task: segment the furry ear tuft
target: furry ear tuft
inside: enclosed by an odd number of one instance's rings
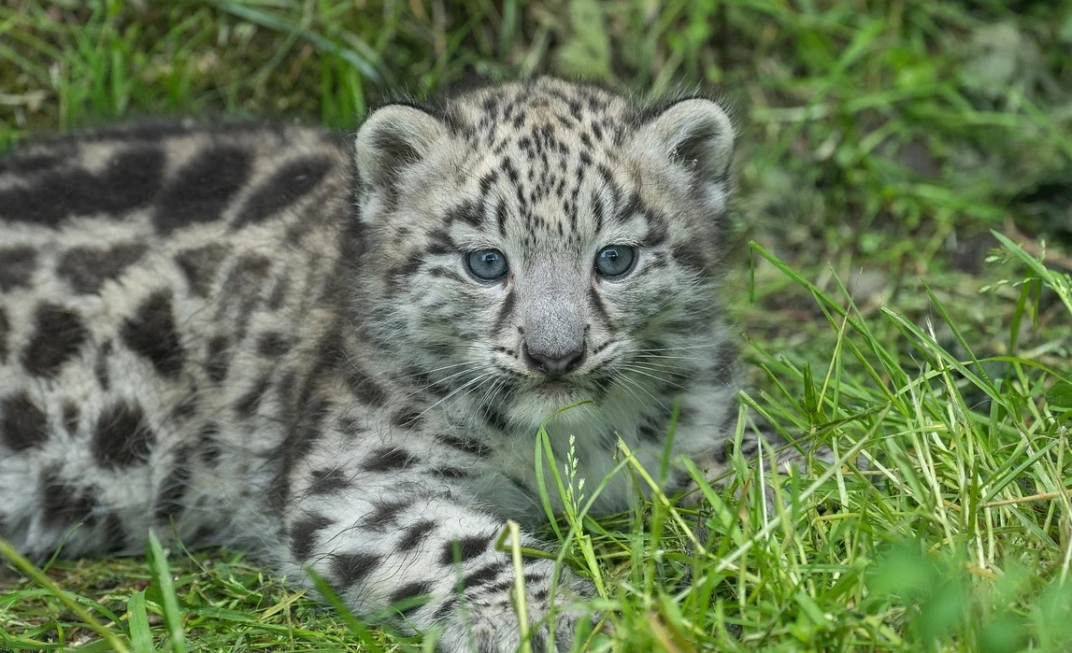
[[[725,111],[716,103],[705,99],[689,99],[675,103],[657,115],[641,128],[641,137],[645,147],[652,149],[675,164],[686,167],[698,177],[698,181],[710,183],[725,181],[731,164],[734,146],[733,127]]]
[[[388,105],[374,111],[366,120],[358,131],[355,144],[358,171],[362,184],[374,186],[390,184],[399,171],[424,159],[436,144],[446,137],[447,129],[438,119],[424,111],[408,105]]]
[[[678,102],[658,113],[638,127],[635,137],[634,151],[639,160],[659,167],[680,183],[688,183],[694,197],[708,215],[721,215],[726,209],[731,189],[730,171],[733,157],[734,137],[732,125],[725,111],[717,103],[704,99],[686,99]]]

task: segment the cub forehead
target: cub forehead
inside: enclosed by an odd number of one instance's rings
[[[599,89],[547,78],[486,88],[452,99],[440,116],[451,134],[440,162],[441,178],[458,195],[469,195],[484,211],[496,214],[499,226],[523,220],[526,232],[565,226],[574,233],[579,227],[598,230],[602,227],[600,214],[617,213],[626,208],[636,190],[637,167],[631,149],[623,146],[637,123],[635,109],[622,98]]]
[[[729,116],[714,102],[701,98],[683,98],[658,107],[631,106],[625,98],[595,88],[547,78],[481,89],[456,97],[439,106],[388,105],[372,112],[358,132],[355,145],[360,183],[359,220],[381,227],[376,233],[408,233],[414,228],[435,230],[435,240],[448,242],[456,249],[478,249],[521,239],[526,245],[561,244],[578,251],[590,248],[594,240],[657,243],[668,237],[668,220],[697,228],[706,239],[716,238],[729,191],[734,138]]]
[[[490,138],[518,142],[525,136],[545,139],[555,135],[582,139],[590,147],[602,142],[620,141],[626,128],[634,122],[632,107],[622,98],[594,87],[573,84],[550,78],[539,79],[486,88],[451,99],[444,113],[446,121],[456,130],[484,144]]]

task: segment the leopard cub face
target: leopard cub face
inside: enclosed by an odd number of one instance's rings
[[[729,119],[715,102],[691,98],[658,109],[639,110],[618,96],[553,80],[543,79],[458,95],[432,111],[394,104],[373,113],[358,133],[359,215],[367,249],[361,255],[358,309],[374,339],[393,353],[401,373],[416,373],[446,401],[488,412],[503,426],[533,428],[562,407],[590,400],[585,409],[570,413],[584,420],[626,417],[652,411],[709,369],[721,340],[719,306],[714,298],[734,136]]]

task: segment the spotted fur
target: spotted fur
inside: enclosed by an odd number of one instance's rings
[[[513,651],[521,640],[509,595],[513,582],[510,559],[492,546],[509,518],[530,525],[540,518],[533,439],[542,423],[561,461],[573,436],[581,472],[592,489],[613,468],[618,437],[651,469],[661,460],[674,403],[681,402],[671,461],[718,457],[736,414],[732,348],[727,343],[718,288],[733,135],[725,113],[705,98],[645,109],[599,89],[542,79],[479,89],[428,107],[390,105],[373,112],[353,140],[302,127],[252,124],[217,127],[142,125],[27,146],[0,164],[0,533],[29,555],[138,552],[149,530],[194,545],[241,542],[296,584],[310,585],[307,570],[316,570],[358,614],[388,614],[401,628],[436,632],[440,651]],[[530,618],[536,623],[559,605],[555,627],[535,630],[536,649],[569,650],[578,613],[566,609],[589,591],[586,584],[566,576],[552,595],[552,563],[531,559],[524,564]],[[597,275],[594,257],[608,244],[636,248],[635,268],[620,279]],[[467,252],[502,252],[510,273],[492,283],[475,278],[465,265]],[[634,485],[620,473],[595,500],[595,513],[623,510],[634,500]],[[684,473],[673,472],[670,491],[683,485]]]

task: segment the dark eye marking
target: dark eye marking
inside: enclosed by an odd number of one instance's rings
[[[638,195],[634,192],[629,195],[626,200],[615,213],[614,218],[618,224],[623,224],[639,212],[646,211],[646,207],[643,206]]]
[[[460,220],[476,228],[480,228],[483,222],[483,217],[481,212],[476,204],[472,202],[466,202],[447,211],[446,222],[448,225]]]
[[[644,216],[648,227],[648,232],[644,240],[643,244],[648,245],[659,245],[665,242],[667,238],[668,231],[665,220],[659,215],[649,210],[644,212]]]
[[[499,235],[505,237],[505,228],[507,217],[507,210],[504,202],[499,201],[495,212]]]
[[[429,267],[427,271],[430,275],[437,277],[448,279],[452,281],[459,282],[463,282],[463,277],[455,272],[454,270],[441,266]]]
[[[501,307],[496,320],[495,328],[496,332],[500,331],[510,317],[512,316],[516,302],[516,297],[515,292],[511,289],[508,293]]]
[[[428,243],[425,249],[426,253],[433,255],[440,255],[452,252],[456,252],[457,248],[447,231],[442,229],[438,229],[428,233]]]

